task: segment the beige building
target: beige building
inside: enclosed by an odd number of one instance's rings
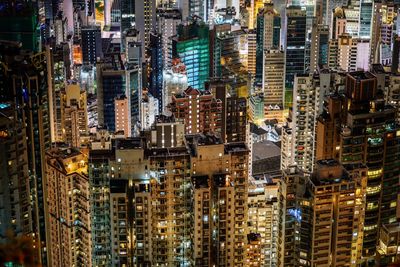
[[[186,265],[190,265],[192,261],[193,250],[192,227],[191,212],[192,194],[190,176],[190,157],[185,147],[151,149],[149,157],[149,166],[151,182],[152,216],[152,230],[151,234],[152,242],[152,256],[151,260],[153,266],[175,266],[181,264]]]
[[[264,97],[264,113],[266,119],[278,119],[278,121],[282,121],[284,102],[285,80],[285,53],[281,50],[276,50],[270,49],[264,51],[263,64],[264,65],[263,72],[262,81]]]
[[[369,40],[363,39],[357,39],[346,33],[344,33],[336,39],[331,39],[329,42],[329,46],[328,65],[330,69],[345,71],[355,71],[359,69],[367,70],[369,67],[369,59],[370,47]]]
[[[256,58],[257,42],[257,38],[256,31],[254,30],[252,30],[247,33],[247,71],[251,73],[254,76],[256,73]]]
[[[351,164],[344,166],[334,160],[322,160],[317,162],[315,171],[309,176],[294,167],[284,171],[280,189],[281,194],[280,208],[281,212],[279,252],[279,266],[359,266],[362,259],[362,247],[364,234],[365,202],[367,179],[367,168],[361,164]]]
[[[195,262],[201,266],[246,266],[247,223],[248,165],[249,150],[244,143],[238,143],[222,144],[220,139],[210,136],[201,136],[197,135],[187,141],[197,145],[191,160],[192,167],[191,171],[194,182],[194,252]]]
[[[86,92],[80,88],[79,84],[70,84],[66,86],[65,91],[61,93],[62,109],[61,108],[62,116],[62,126],[63,130],[64,140],[67,144],[73,147],[80,147],[81,143],[81,137],[87,135],[88,131],[87,107]]]
[[[90,214],[89,191],[89,183],[87,171],[87,156],[73,148],[55,148],[48,151],[46,155],[45,190],[47,194],[45,206],[46,214],[46,228],[48,240],[47,248],[48,250],[48,262],[49,266],[91,266],[91,229]]]
[[[248,233],[254,234],[247,237],[253,241],[249,243],[247,254],[259,254],[259,256],[252,259],[248,255],[247,262],[248,266],[276,266],[278,261],[278,245],[279,237],[278,233],[279,221],[279,211],[278,192],[279,186],[276,180],[274,180],[269,177],[259,176],[249,182],[248,205]]]
[[[128,97],[127,99],[125,96],[121,96],[115,99],[115,130],[116,132],[123,131],[125,137],[129,137],[130,135],[130,123],[129,118],[130,120]]]
[[[358,266],[361,262],[365,212],[364,206],[365,200],[367,180],[367,168],[360,164],[346,166],[347,170],[342,167],[337,161],[331,160],[323,160],[316,163],[316,170],[311,177],[310,182],[311,198],[309,203],[310,211],[311,225],[310,260],[311,266]]]

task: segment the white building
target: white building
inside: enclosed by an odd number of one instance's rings
[[[348,72],[352,71],[361,70],[369,70],[369,59],[370,47],[369,40],[360,39],[352,38],[349,34],[344,34],[335,39],[329,40],[329,51],[328,64],[330,69],[340,70]]]
[[[327,73],[297,75],[294,82],[293,99],[292,128],[292,137],[291,158],[292,164],[296,164],[300,168],[308,172],[313,172],[315,153],[315,140],[316,120],[323,110],[323,101],[325,96],[330,90],[331,86],[332,74],[328,72]]]
[[[163,85],[162,108],[162,112],[166,112],[167,108],[166,108],[168,104],[172,102],[172,95],[183,93],[183,91],[187,89],[188,85],[188,79],[186,73],[186,69],[183,63],[179,61],[173,64],[176,64],[171,69],[163,71]]]
[[[277,249],[278,241],[279,214],[278,205],[278,184],[270,178],[261,177],[258,179],[253,179],[250,181],[248,197],[248,232],[260,235],[260,252],[259,266],[276,266],[278,259]]]
[[[171,68],[172,54],[169,52],[172,48],[172,41],[171,37],[177,35],[177,27],[182,21],[182,17],[178,9],[157,9],[157,24],[158,32],[161,33],[161,38],[164,68]]]
[[[141,123],[141,130],[145,130],[150,128],[153,124],[155,120],[156,115],[160,114],[158,110],[159,106],[158,99],[154,98],[151,94],[147,93],[143,98],[141,102],[141,107],[140,105],[141,111],[140,113],[141,117],[140,121]]]

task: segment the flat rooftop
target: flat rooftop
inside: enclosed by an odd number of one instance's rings
[[[272,141],[264,140],[265,141],[255,143],[253,144],[252,155],[252,160],[255,161],[273,157],[280,156],[281,155],[281,151],[280,147],[273,142]]]

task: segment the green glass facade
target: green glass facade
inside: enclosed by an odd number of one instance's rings
[[[25,49],[37,52],[38,48],[39,42],[37,30],[38,22],[36,12],[33,6],[27,3],[21,7],[17,9],[11,5],[5,5],[3,9],[0,12],[0,40],[18,41],[22,43],[22,48]]]
[[[209,29],[207,25],[202,23],[194,22],[188,25],[181,25],[178,29],[178,38],[173,40],[173,58],[179,58],[185,64],[188,78],[188,83],[191,87],[202,90],[206,89],[204,83],[208,80],[209,74],[210,59],[209,46]]]

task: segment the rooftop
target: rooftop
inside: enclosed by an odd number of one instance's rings
[[[353,78],[357,80],[363,80],[372,79],[376,78],[376,76],[370,72],[360,71],[356,71],[354,72],[350,72],[347,74],[348,76]]]
[[[281,151],[279,147],[274,142],[266,140],[263,140],[265,141],[255,143],[253,144],[252,155],[253,161],[261,160],[262,159],[275,157],[281,155]]]
[[[209,177],[206,175],[202,175],[198,176],[192,176],[192,182],[196,190],[197,189],[204,188],[208,188],[209,186]]]
[[[400,232],[400,222],[395,222],[397,223],[387,224],[382,225],[382,227],[386,232],[391,233],[396,233]]]
[[[120,150],[127,149],[135,149],[142,148],[142,141],[140,137],[130,137],[132,138],[120,139],[115,139],[115,148]]]
[[[128,180],[124,179],[110,179],[110,193],[126,193],[127,191]]]
[[[349,180],[349,176],[347,172],[344,168],[342,164],[341,164],[336,160],[332,159],[328,159],[326,160],[320,160],[316,162],[316,165],[315,170],[311,177],[312,182],[317,186],[320,185],[340,183],[344,180]]]
[[[173,148],[152,148],[145,151],[146,156],[150,158],[160,158],[165,157],[163,158],[170,157],[184,157],[189,156],[189,152],[187,148],[185,147],[177,147]]]
[[[244,142],[238,142],[236,143],[226,143],[224,149],[224,150],[226,154],[230,153],[243,152],[249,152],[249,150],[247,146]]]

